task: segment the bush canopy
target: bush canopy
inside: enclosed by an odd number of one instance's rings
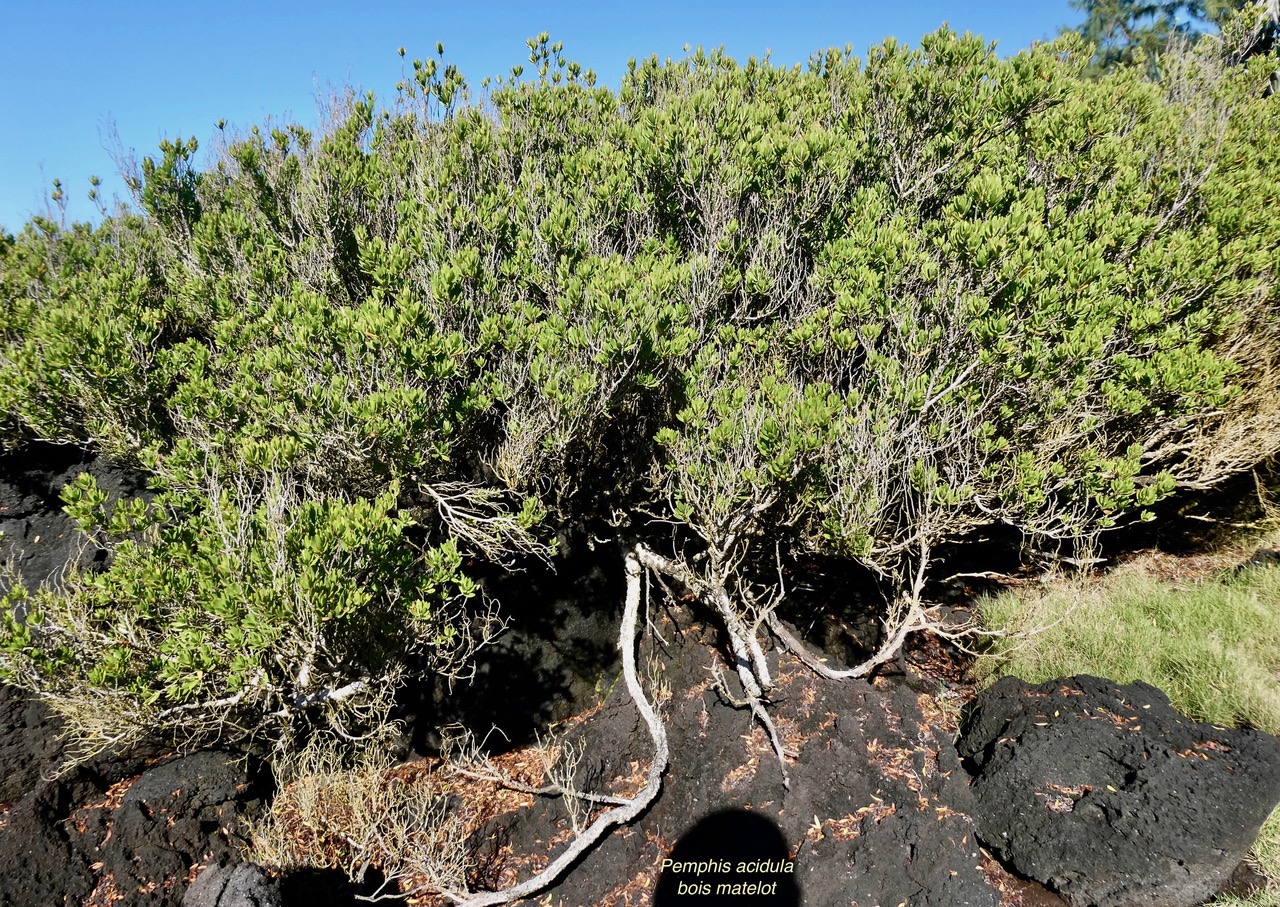
[[[168,141],[129,176],[138,206],[94,227],[38,218],[0,244],[0,419],[11,447],[42,441],[91,449],[147,471],[154,493],[113,503],[85,476],[67,489],[66,504],[108,565],[44,589],[11,588],[0,634],[0,673],[45,694],[72,719],[87,753],[156,733],[259,737],[284,745],[317,721],[351,738],[383,731],[392,693],[408,671],[461,675],[495,625],[480,571],[553,554],[557,531],[615,537],[645,565],[701,596],[727,628],[743,693],[757,704],[771,683],[763,652],[772,638],[805,652],[775,616],[789,563],[808,556],[870,568],[886,591],[884,645],[850,676],[890,659],[909,633],[936,625],[924,588],[940,546],[993,523],[1016,527],[1036,548],[1073,553],[1102,530],[1142,516],[1179,487],[1208,487],[1280,450],[1277,277],[1280,248],[1280,104],[1262,96],[1273,57],[1228,66],[1214,38],[1164,59],[1159,82],[1127,67],[1096,81],[1084,75],[1093,50],[1071,35],[1002,60],[982,39],[941,29],[912,49],[889,39],[860,60],[846,47],[791,69],[700,50],[683,59],[632,61],[618,91],[603,87],[544,35],[530,41],[530,63],[473,91],[442,55],[413,62],[389,106],[358,92],[334,101],[323,129],[271,123],[225,139],[202,167],[195,139]]]

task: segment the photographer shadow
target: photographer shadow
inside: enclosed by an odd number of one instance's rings
[[[749,905],[753,907],[800,907],[801,888],[795,876],[786,841],[775,822],[757,813],[740,809],[727,809],[705,816],[682,836],[665,861],[653,898],[653,907],[714,907],[718,905]]]

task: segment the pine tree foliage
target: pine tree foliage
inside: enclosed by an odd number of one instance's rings
[[[1096,72],[1105,72],[1117,66],[1141,62],[1153,74],[1158,72],[1160,59],[1174,42],[1193,40],[1207,33],[1220,33],[1238,26],[1241,19],[1251,23],[1242,48],[1244,53],[1266,53],[1273,47],[1280,22],[1280,13],[1271,0],[1159,0],[1152,2],[1137,0],[1071,0],[1072,7],[1085,13],[1087,18],[1076,30],[1096,48],[1093,66]]]

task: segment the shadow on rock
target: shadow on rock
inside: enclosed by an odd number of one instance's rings
[[[619,672],[617,641],[623,592],[622,561],[612,548],[591,552],[583,549],[557,561],[554,570],[534,561],[523,572],[485,577],[484,589],[499,602],[501,615],[508,627],[497,639],[477,652],[474,679],[452,685],[441,679],[409,686],[400,697],[403,714],[412,728],[411,745],[417,753],[434,753],[441,747],[437,728],[459,724],[484,739],[492,727],[501,732],[487,736],[487,747],[494,753],[534,742],[540,729],[594,704],[612,684]]]
[[[379,903],[395,907],[402,907],[407,903],[404,898],[381,890],[383,879],[376,869],[369,870],[364,883],[359,885],[351,881],[341,870],[334,869],[302,870],[289,873],[281,879],[279,889],[281,907],[348,907],[369,902],[361,898],[377,897]]]
[[[653,907],[677,907],[681,905],[736,905],[745,903],[783,907],[798,907],[801,902],[801,892],[782,832],[773,821],[757,813],[741,809],[726,809],[703,818],[682,836],[666,860],[654,894]]]

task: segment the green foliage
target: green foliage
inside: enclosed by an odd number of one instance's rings
[[[180,139],[175,142],[165,139],[160,144],[161,158],[158,162],[149,156],[143,159],[140,178],[131,178],[130,185],[139,195],[143,210],[161,224],[170,229],[188,226],[200,218],[200,204],[197,193],[200,176],[193,166],[192,159],[198,148],[197,140],[193,137],[185,141]]]
[[[60,697],[111,689],[168,714],[195,714],[262,681],[276,692],[237,699],[245,715],[305,710],[284,681],[324,659],[331,691],[364,676],[386,689],[417,656],[456,672],[472,636],[467,558],[496,563],[547,551],[535,534],[573,524],[658,537],[648,520],[674,522],[708,577],[754,617],[775,591],[774,553],[812,550],[860,561],[917,599],[936,545],[997,521],[1053,547],[1138,516],[1181,484],[1209,484],[1280,449],[1280,420],[1257,375],[1278,373],[1275,311],[1280,219],[1280,108],[1258,97],[1267,61],[1229,70],[1192,54],[1153,84],[1131,69],[1099,82],[1086,78],[1089,48],[1072,35],[1002,61],[983,40],[942,29],[913,49],[889,40],[862,60],[833,49],[792,70],[700,50],[680,61],[633,60],[618,92],[601,87],[544,35],[530,41],[530,66],[489,82],[480,98],[442,57],[414,61],[388,107],[371,95],[337,98],[320,134],[293,124],[256,126],[198,171],[195,141],[166,142],[136,178],[141,213],[65,230],[40,219],[0,246],[0,418],[17,439],[83,445],[147,469],[159,499],[109,506],[85,486],[69,504],[92,537],[115,554],[108,571],[31,595],[41,620],[3,630],[10,672]],[[292,619],[322,627],[302,649],[278,629]],[[112,621],[125,620],[138,640],[122,651]]]
[[[386,683],[406,654],[421,652],[439,664],[467,643],[457,629],[466,602],[478,594],[474,582],[460,572],[462,557],[453,539],[423,550],[409,538],[413,520],[397,509],[394,488],[378,498],[348,500],[290,487],[276,474],[261,480],[208,476],[205,487],[167,496],[150,505],[136,499],[109,506],[107,496],[86,473],[64,490],[67,513],[112,557],[105,571],[76,577],[67,591],[12,589],[5,604],[24,603],[25,624],[5,612],[0,671],[4,679],[37,686],[54,696],[54,707],[85,723],[84,713],[105,697],[114,701],[110,711],[133,715],[131,732],[139,736],[163,728],[183,736],[199,736],[212,721],[232,725],[252,718],[252,733],[280,743],[290,738],[308,708],[324,709],[348,731],[377,729],[385,721]],[[81,742],[87,750],[118,741],[125,729],[117,727]],[[325,695],[359,683],[343,697]],[[202,703],[202,714],[190,714],[191,703]]]
[[[126,455],[160,434],[165,384],[161,351],[186,327],[156,290],[154,243],[135,217],[108,221],[95,230],[80,224],[65,232],[49,221],[36,219],[12,242],[0,249],[0,336],[4,345],[0,355],[0,413],[15,428],[22,426],[55,443],[94,446]]]

